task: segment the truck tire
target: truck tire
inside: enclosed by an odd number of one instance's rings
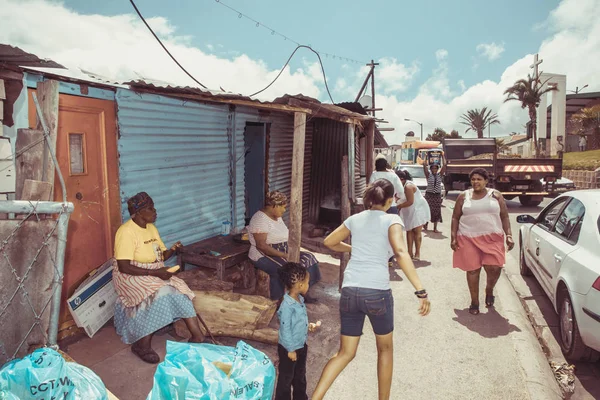
[[[531,207],[535,207],[541,204],[543,200],[533,200],[532,196],[519,196],[519,200],[522,206]]]

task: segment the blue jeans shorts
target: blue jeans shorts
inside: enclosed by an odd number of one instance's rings
[[[382,290],[353,287],[344,287],[341,292],[340,305],[341,335],[348,336],[362,336],[365,317],[368,316],[375,335],[385,335],[391,333],[394,327],[394,321],[393,314],[394,302],[391,290]]]

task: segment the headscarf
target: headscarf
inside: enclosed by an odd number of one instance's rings
[[[128,199],[127,203],[128,205],[128,210],[131,216],[132,216],[139,211],[145,208],[154,204],[152,198],[145,192],[141,192]]]
[[[279,191],[272,191],[267,194],[265,201],[266,206],[271,206],[275,207],[276,206],[287,205],[288,201],[287,196],[283,193]]]

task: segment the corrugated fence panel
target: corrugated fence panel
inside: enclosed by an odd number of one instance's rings
[[[119,90],[117,95],[119,130],[120,180],[123,219],[129,219],[126,201],[130,196],[145,190],[154,200],[158,214],[157,227],[167,247],[178,239],[187,244],[220,234],[222,221],[231,219],[230,189],[229,184],[230,152],[227,134],[229,107],[221,105],[208,105],[190,101],[184,101],[156,95],[140,94],[129,91]],[[243,162],[240,170],[243,194]],[[241,141],[243,148],[243,135]]]
[[[271,122],[268,154],[269,152],[269,176],[268,180],[269,186],[268,191],[278,190],[290,197],[291,191],[292,161],[293,149],[294,116],[290,114],[278,114],[269,118]],[[313,135],[313,125],[310,121],[306,124],[305,143],[305,153],[303,187],[303,220],[308,218],[308,201],[310,194],[311,158]],[[283,216],[284,221],[289,225],[289,208]]]
[[[355,194],[357,198],[362,198],[366,187],[366,181],[365,177],[361,176],[362,166],[362,160],[364,159],[364,155],[361,154],[361,140],[360,135],[358,132],[355,136],[355,169],[354,173],[355,177]]]
[[[325,201],[330,208],[340,209],[341,197],[341,167],[342,157],[348,154],[348,127],[345,123],[324,119],[317,119],[315,123],[314,133],[312,143],[313,148],[312,155],[311,192],[309,202],[309,219],[314,222],[318,221],[320,208]]]

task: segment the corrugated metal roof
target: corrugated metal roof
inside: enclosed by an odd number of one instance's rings
[[[307,108],[311,110],[313,118],[316,117],[337,120],[342,122],[360,124],[362,122],[371,121],[375,119],[371,116],[365,115],[350,111],[342,107],[332,104],[322,103],[315,99],[301,94],[293,95],[285,95],[274,100],[273,103],[278,104],[285,104],[291,106]]]
[[[34,67],[60,68],[64,68],[63,66],[49,59],[42,59],[35,55],[27,52],[17,47],[15,47],[5,44],[0,44],[0,63],[10,65],[21,67],[21,66]]]

